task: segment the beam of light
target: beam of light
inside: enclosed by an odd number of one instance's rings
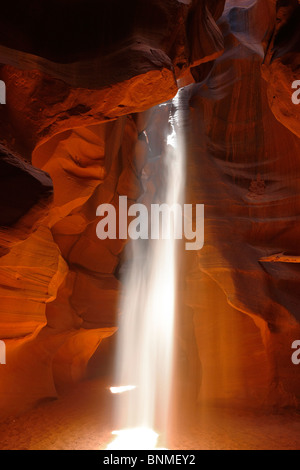
[[[173,124],[171,123],[172,132],[168,135],[167,140],[167,144],[172,146],[175,150],[176,148],[177,140],[176,136],[176,132]]]
[[[158,434],[153,429],[158,429],[163,441],[166,434],[170,409],[169,410],[172,382],[174,322],[176,295],[177,240],[172,236],[167,240],[137,240],[131,241],[132,262],[123,281],[124,294],[121,306],[121,318],[118,341],[117,364],[117,382],[135,384],[136,388],[133,392],[124,394],[119,398],[116,409],[116,415],[119,431],[115,431],[116,438],[106,449],[155,449]],[[167,104],[170,108],[169,122],[165,127],[171,129],[170,135],[166,137],[165,151],[161,157],[163,178],[159,190],[160,202],[170,205],[183,203],[183,191],[185,176],[184,154],[180,136],[180,102],[177,94],[171,105]],[[170,230],[174,235],[174,227],[183,221],[176,221],[177,214],[173,223],[170,217]]]
[[[110,390],[112,394],[120,394],[129,391],[133,390],[137,387],[133,385],[129,385],[127,386],[122,386],[114,387],[110,387]]]

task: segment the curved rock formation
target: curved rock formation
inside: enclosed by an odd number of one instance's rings
[[[300,335],[299,318],[299,275],[297,266],[290,262],[299,256],[298,238],[299,188],[299,139],[291,131],[290,114],[282,115],[279,122],[273,117],[269,104],[269,88],[275,85],[262,79],[260,49],[248,40],[256,18],[261,19],[253,2],[248,10],[230,9],[230,1],[220,24],[225,33],[225,53],[215,64],[207,81],[190,90],[191,119],[190,144],[188,148],[189,162],[188,197],[206,204],[206,245],[199,255],[198,265],[193,258],[189,269],[187,303],[196,310],[194,317],[203,372],[202,398],[212,403],[234,403],[245,406],[299,406],[299,374],[291,359],[291,344]],[[290,254],[285,263],[270,263],[280,251]],[[282,96],[286,107],[292,110],[291,96]],[[248,32],[242,24],[250,26]],[[265,34],[261,38],[262,45]]]
[[[276,3],[276,23],[269,41],[263,68],[263,75],[269,85],[267,89],[269,105],[276,118],[286,127],[299,137],[299,127],[300,111],[299,106],[291,103],[295,87],[293,86],[294,82],[298,81],[300,73],[299,67],[300,55],[300,34],[299,30],[300,12],[300,5],[297,0],[279,1]]]

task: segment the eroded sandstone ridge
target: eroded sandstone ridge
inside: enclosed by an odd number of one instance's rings
[[[290,251],[298,255],[298,199],[299,109],[291,101],[291,81],[298,79],[299,47],[295,20],[299,15],[299,2],[262,0],[253,1],[195,0],[186,3],[175,0],[79,1],[30,2],[14,1],[3,6],[0,22],[0,79],[6,82],[8,104],[0,106],[1,225],[0,230],[0,337],[7,343],[7,365],[0,368],[0,416],[16,413],[46,398],[56,397],[61,390],[84,377],[89,360],[108,362],[117,322],[124,241],[96,239],[96,207],[106,202],[118,205],[118,195],[126,195],[132,204],[143,192],[141,181],[149,152],[159,155],[161,142],[159,117],[150,108],[173,97],[179,87],[193,83],[186,92],[189,117],[186,124],[189,201],[205,203],[207,210],[206,247],[201,253],[189,255],[182,277],[182,314],[179,320],[179,383],[185,383],[180,392],[183,397],[246,405],[268,404],[298,406],[300,387],[297,371],[290,361],[290,342],[299,335],[297,288],[300,279],[297,265],[264,263],[259,259],[275,252]]]

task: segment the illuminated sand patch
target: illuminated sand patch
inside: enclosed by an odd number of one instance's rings
[[[128,391],[134,390],[137,387],[133,385],[129,385],[127,386],[122,386],[114,387],[110,387],[110,390],[112,394],[120,394],[124,393]]]
[[[154,431],[148,428],[134,428],[132,429],[128,429],[117,431],[113,431],[113,435],[117,436],[114,441],[107,446],[107,450],[152,450],[156,449],[157,442],[159,435]]]

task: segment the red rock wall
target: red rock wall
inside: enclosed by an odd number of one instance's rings
[[[269,256],[275,253],[298,254],[299,172],[299,124],[300,110],[292,102],[291,76],[285,75],[280,85],[274,76],[266,80],[265,68],[284,70],[276,58],[270,67],[255,50],[250,51],[248,44],[249,37],[238,34],[240,24],[247,19],[249,32],[260,18],[257,4],[249,11],[225,11],[221,27],[225,34],[225,53],[216,63],[208,80],[200,86],[194,86],[188,95],[191,112],[188,128],[188,196],[193,202],[202,201],[206,208],[205,248],[199,253],[198,263],[191,257],[187,278],[187,302],[194,310],[194,320],[203,374],[200,398],[206,402],[247,406],[299,406],[300,375],[298,370],[291,360],[291,344],[300,336],[299,319],[299,287],[298,264],[268,261]],[[279,96],[289,112],[279,115],[270,103],[270,89],[275,86],[285,92]],[[285,68],[292,68],[299,50],[293,55],[284,56]],[[297,116],[297,133],[291,124],[292,115]]]

